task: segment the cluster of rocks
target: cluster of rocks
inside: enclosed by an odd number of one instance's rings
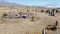
[[[10,18],[8,19],[17,18],[29,18],[33,16],[33,13],[29,12],[7,12],[9,13],[4,13],[2,17],[5,18]]]

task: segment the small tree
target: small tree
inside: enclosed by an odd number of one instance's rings
[[[52,12],[56,11],[54,10],[56,9],[52,9]]]
[[[56,11],[57,14],[58,10],[58,8]]]
[[[56,21],[55,25],[57,26],[58,25],[58,21]]]
[[[28,10],[27,10],[28,12],[30,11]]]
[[[52,11],[50,15],[53,16],[55,15]]]
[[[56,9],[52,9],[52,13],[51,11],[50,14],[51,16],[55,16],[54,12],[55,10]]]
[[[43,10],[40,11],[43,12]]]
[[[3,14],[3,17],[6,17],[7,15],[8,14]]]
[[[50,11],[48,10],[46,10],[46,13],[50,14]]]

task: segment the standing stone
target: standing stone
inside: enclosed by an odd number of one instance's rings
[[[44,28],[42,31],[42,34],[46,34],[46,32]]]

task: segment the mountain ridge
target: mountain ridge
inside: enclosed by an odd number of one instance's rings
[[[21,4],[13,3],[11,3],[4,1],[1,0],[0,2],[0,6],[4,6],[13,7],[17,7],[15,6],[20,7],[36,7],[39,8],[37,7],[42,8],[50,8],[50,7],[38,6],[29,6]],[[53,8],[53,7],[52,6],[52,8]]]

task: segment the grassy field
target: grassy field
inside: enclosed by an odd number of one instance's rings
[[[3,13],[6,13],[7,12],[11,10],[6,10],[6,12],[5,11],[4,9],[2,13],[2,11],[0,11],[0,34],[41,34],[43,28],[44,29],[48,24],[52,24],[53,25],[56,21],[57,20],[59,24],[57,25],[60,26],[60,14],[56,14],[55,16],[49,16],[48,14],[44,13],[36,13],[38,12],[34,13],[36,18],[35,21],[31,21],[31,18],[26,19],[22,18],[16,19],[5,19],[1,18]],[[59,34],[60,34],[59,31],[60,31],[60,30],[57,31],[59,32],[56,31],[48,31],[47,29],[47,33],[50,34],[57,34],[55,33],[57,32]]]

